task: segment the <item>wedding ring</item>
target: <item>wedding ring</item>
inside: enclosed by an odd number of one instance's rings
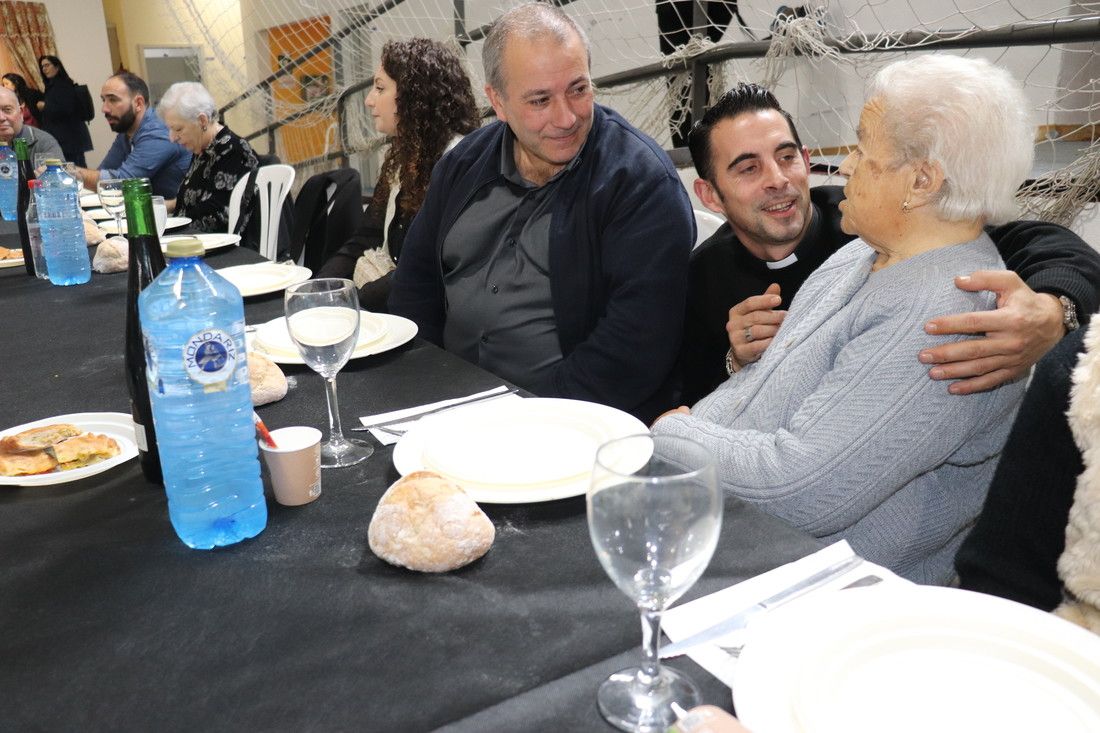
[[[751,331],[751,325],[745,327],[744,334],[746,343],[751,342],[755,339]]]

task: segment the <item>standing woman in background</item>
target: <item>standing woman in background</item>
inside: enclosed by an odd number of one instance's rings
[[[316,277],[351,277],[359,288],[360,302],[367,310],[384,310],[392,274],[409,223],[422,205],[434,164],[466,134],[480,126],[471,84],[457,53],[447,45],[431,39],[392,40],[383,45],[381,63],[365,102],[377,131],[391,138],[371,201],[355,234],[321,267]]]
[[[15,92],[19,101],[23,106],[23,123],[36,127],[41,128],[37,111],[37,103],[43,100],[44,96],[40,91],[30,88],[23,77],[16,73],[5,73],[0,81],[4,87]]]
[[[42,123],[41,127],[56,138],[61,146],[67,161],[74,163],[80,167],[87,167],[84,152],[93,149],[91,137],[86,124],[79,116],[79,109],[74,82],[69,76],[59,58],[49,55],[39,57],[39,64],[45,87],[44,99],[36,103],[36,115]]]

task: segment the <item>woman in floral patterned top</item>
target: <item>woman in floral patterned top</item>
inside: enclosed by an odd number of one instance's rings
[[[169,87],[160,103],[158,111],[168,128],[171,140],[183,146],[192,153],[192,162],[180,186],[177,196],[167,207],[176,215],[190,217],[192,229],[213,233],[227,233],[229,202],[233,188],[241,178],[247,176],[258,167],[258,161],[249,144],[215,119],[215,104],[209,92],[198,82],[178,82]],[[242,212],[239,228],[247,224],[248,212]]]

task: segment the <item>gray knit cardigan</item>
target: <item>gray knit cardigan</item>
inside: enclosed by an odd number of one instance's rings
[[[722,488],[819,538],[848,540],[857,553],[919,583],[947,583],[953,576],[953,555],[980,509],[996,462],[1024,389],[1023,380],[983,393],[964,396],[949,395],[946,382],[931,380],[917,353],[946,339],[925,334],[923,324],[932,317],[991,308],[996,304],[991,293],[968,293],[955,287],[953,277],[981,269],[1003,269],[1003,264],[991,240],[985,234],[973,242],[940,248],[872,273],[875,252],[858,238],[838,251],[805,282],[774,340],[760,360],[742,370],[692,408],[692,415],[673,415],[658,421],[652,432],[692,437],[709,447],[717,459]]]

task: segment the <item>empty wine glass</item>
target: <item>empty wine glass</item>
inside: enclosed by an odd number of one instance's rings
[[[349,359],[357,342],[360,322],[357,291],[351,280],[331,278],[307,281],[290,287],[285,291],[285,307],[288,330],[305,363],[325,379],[330,426],[329,439],[321,444],[321,464],[323,468],[345,467],[361,462],[373,454],[373,447],[362,441],[344,437],[339,413],[335,377]]]
[[[722,512],[722,499],[718,489],[713,458],[703,446],[687,438],[642,434],[606,442],[598,451],[586,500],[590,536],[600,562],[615,584],[636,603],[642,618],[643,656],[642,666],[619,671],[602,684],[597,695],[598,708],[605,719],[620,730],[662,733],[676,721],[673,704],[689,709],[700,703],[698,687],[684,673],[659,665],[660,614],[694,584],[708,564],[718,541]]]
[[[123,179],[100,179],[97,183],[97,191],[102,207],[114,217],[116,225],[116,235],[124,235],[122,224],[122,214],[125,208],[122,184]]]
[[[167,215],[166,203],[163,196],[152,196],[151,198],[155,221],[156,228],[158,239],[162,238],[166,229]]]

